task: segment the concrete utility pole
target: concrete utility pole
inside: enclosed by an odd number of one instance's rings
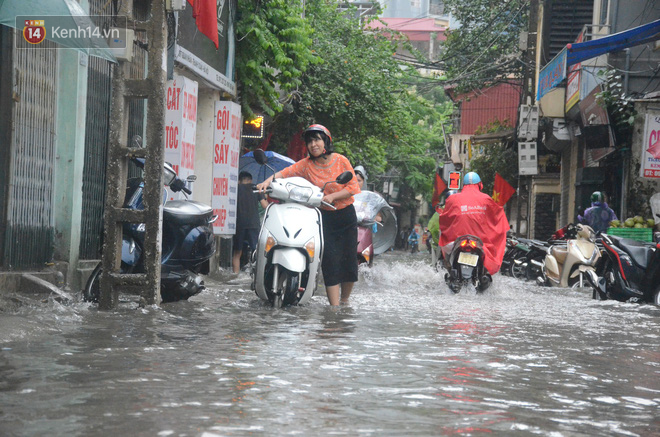
[[[523,88],[521,98],[521,105],[530,104],[534,104],[536,95],[535,76],[536,49],[537,45],[538,27],[538,18],[539,0],[531,0],[530,3],[527,39],[527,46],[523,58],[524,63]],[[529,236],[531,231],[529,228],[532,197],[531,188],[529,182],[531,178],[523,176],[526,182],[527,189],[526,226],[526,235]],[[521,195],[521,177],[519,174],[518,180],[517,218],[516,223],[516,233],[520,233]]]
[[[166,80],[163,59],[166,47],[166,21],[164,0],[141,0],[150,2],[150,19],[144,22],[132,20],[132,1],[124,0],[125,12],[129,17],[128,27],[137,30],[146,31],[148,40],[148,71],[145,77],[138,79],[128,78],[130,62],[120,61],[113,74],[113,98],[111,112],[104,221],[104,244],[102,258],[102,273],[100,279],[100,309],[111,309],[117,306],[120,287],[140,286],[140,306],[156,304],[160,302],[162,218],[162,202],[164,151],[163,135]],[[138,274],[120,274],[122,246],[122,227],[123,223],[145,223],[146,231],[143,253],[145,272]],[[144,181],[144,209],[140,211],[123,208],[129,161],[133,157],[145,158]],[[128,105],[131,99],[147,99],[147,120],[145,148],[128,148]],[[126,43],[133,44],[133,40]]]

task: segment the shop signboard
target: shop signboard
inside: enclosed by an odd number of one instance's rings
[[[240,139],[242,123],[240,105],[230,101],[215,101],[214,131],[213,140],[214,144],[213,161],[212,206],[214,213],[218,218],[213,225],[215,234],[234,235],[236,228],[236,208],[240,146]]]
[[[559,85],[566,77],[566,48],[564,48],[541,70],[539,74],[537,94],[537,100],[541,100],[542,97],[551,90]]]
[[[196,131],[198,83],[183,76],[175,76],[173,80],[168,81],[166,93],[165,131],[164,139],[165,143],[165,161],[172,165],[180,178],[185,180],[188,176],[194,174]],[[169,200],[185,198],[183,193],[174,193],[169,191]],[[192,190],[192,186],[187,187]]]
[[[645,124],[641,155],[640,176],[646,178],[660,179],[660,115],[647,114]]]
[[[568,67],[567,83],[566,87],[565,106],[565,111],[567,112],[580,100],[580,95],[581,63],[577,63]],[[580,43],[583,39],[583,32],[581,32],[574,43]]]

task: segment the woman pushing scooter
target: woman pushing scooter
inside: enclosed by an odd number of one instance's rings
[[[313,124],[306,129],[303,136],[309,156],[276,173],[257,186],[258,191],[266,191],[274,178],[302,177],[318,187],[325,187],[323,201],[333,205],[335,209],[321,207],[323,225],[324,251],[322,263],[323,276],[329,303],[332,305],[347,304],[354,284],[358,278],[358,271],[355,253],[355,247],[357,239],[357,218],[353,202],[353,195],[361,192],[354,177],[345,185],[332,184],[341,173],[347,170],[354,174],[352,166],[346,157],[334,151],[329,130],[320,124]]]

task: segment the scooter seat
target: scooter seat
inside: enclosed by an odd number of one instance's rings
[[[200,225],[207,223],[208,218],[210,218],[213,212],[212,208],[207,205],[194,201],[189,200],[185,201],[179,200],[175,200],[166,202],[163,208],[163,221],[179,224]]]
[[[550,250],[550,254],[555,257],[555,258],[559,264],[564,264],[568,254],[568,249],[565,247],[561,247],[553,246]]]
[[[652,243],[645,243],[630,239],[608,235],[615,245],[628,254],[637,265],[643,269],[646,269],[655,249],[655,245]]]

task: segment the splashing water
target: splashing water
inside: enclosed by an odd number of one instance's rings
[[[346,435],[381,436],[497,433],[501,435],[652,435],[660,433],[657,411],[660,406],[660,311],[655,306],[592,301],[588,292],[541,287],[496,274],[492,286],[482,295],[471,289],[451,294],[444,282],[444,273],[431,268],[427,255],[389,252],[376,258],[373,268],[362,266],[349,306],[329,307],[325,296],[315,296],[307,306],[275,309],[257,299],[247,275],[224,275],[208,282],[209,289],[188,301],[137,310],[128,304],[113,312],[100,312],[91,304],[24,299],[14,306],[5,305],[0,324],[0,425],[3,435],[282,435]]]

